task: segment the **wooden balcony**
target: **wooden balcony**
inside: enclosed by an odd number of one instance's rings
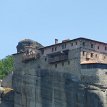
[[[37,58],[37,55],[35,54],[28,54],[24,53],[22,58],[22,62],[27,62],[31,60],[33,60]]]
[[[61,61],[68,60],[68,55],[64,55],[60,56],[57,56],[53,58],[49,58],[48,61],[50,63],[60,62]]]
[[[64,53],[59,52],[57,53],[56,53],[48,55],[48,63],[52,64],[53,63],[60,62],[66,60],[68,60],[68,52]]]

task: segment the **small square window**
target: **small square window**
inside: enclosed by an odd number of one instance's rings
[[[57,47],[55,47],[55,52],[57,49]]]
[[[40,65],[38,65],[38,68],[40,68]]]
[[[106,59],[106,56],[104,56],[103,59]]]
[[[85,42],[83,42],[83,46],[85,46]]]
[[[45,63],[47,60],[47,58],[45,58]]]
[[[93,58],[94,54],[95,53],[91,53],[91,57]]]
[[[70,61],[68,61],[68,65],[70,65]]]
[[[95,45],[91,44],[91,48],[93,48],[93,46]]]
[[[96,48],[99,49],[99,46]]]
[[[76,44],[77,46],[77,41]]]
[[[57,68],[57,64],[55,64],[55,68]]]
[[[71,46],[73,46],[73,43],[71,43]]]
[[[84,57],[85,55],[85,51],[84,50],[82,54],[83,54]]]
[[[96,56],[95,54],[96,58],[98,57],[97,53]]]
[[[41,50],[41,53],[44,54],[44,50]]]
[[[62,44],[62,49],[65,49],[66,48],[66,44]]]
[[[62,66],[64,66],[64,62],[62,62]]]
[[[105,47],[105,50],[107,50],[107,47]]]
[[[52,51],[53,53],[54,49],[52,46]]]

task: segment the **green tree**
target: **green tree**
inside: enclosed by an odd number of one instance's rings
[[[4,58],[5,59],[0,60],[0,79],[4,78],[6,76],[11,72],[13,71],[13,57],[12,56],[8,56]]]

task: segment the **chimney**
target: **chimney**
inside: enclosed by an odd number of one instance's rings
[[[55,44],[59,43],[58,42],[58,39],[55,39]]]

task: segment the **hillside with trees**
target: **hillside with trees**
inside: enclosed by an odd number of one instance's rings
[[[6,76],[11,72],[13,71],[13,57],[12,56],[9,56],[5,57],[5,58],[0,60],[0,79],[2,79]]]

